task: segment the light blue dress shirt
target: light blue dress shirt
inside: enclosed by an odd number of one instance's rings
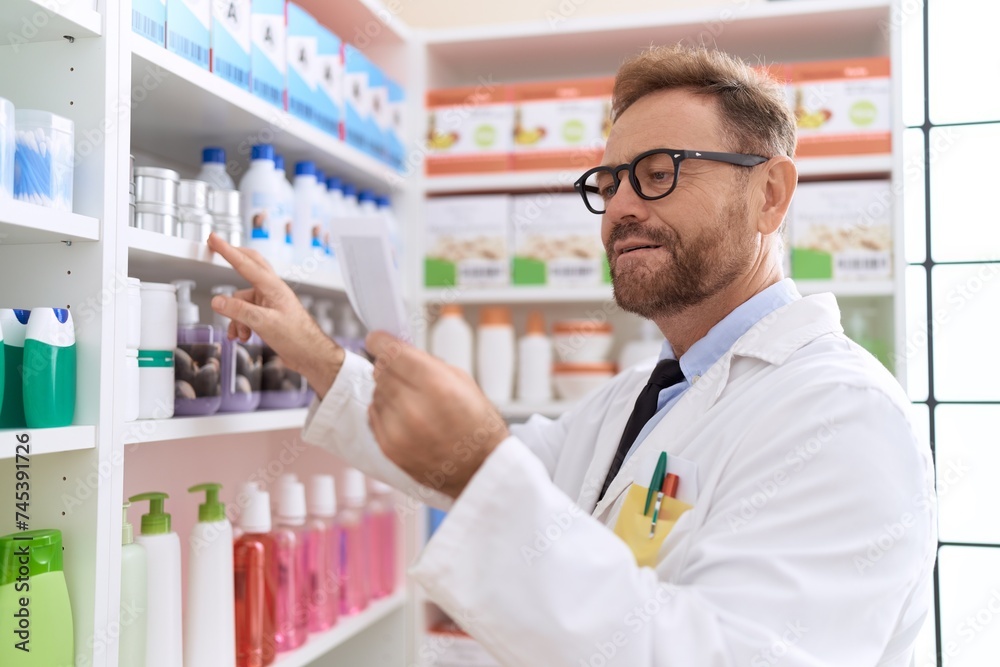
[[[626,455],[626,461],[633,454],[648,435],[689,388],[702,376],[754,325],[769,314],[801,297],[791,279],[784,279],[755,295],[739,306],[709,330],[705,336],[694,343],[679,361],[685,380],[660,391],[658,398],[658,410],[642,429]],[[660,355],[660,360],[676,358],[670,342],[665,340]]]

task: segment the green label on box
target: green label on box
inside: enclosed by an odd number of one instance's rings
[[[808,249],[798,248],[792,248],[791,255],[792,279],[811,279],[828,280],[833,278],[833,259],[830,253]]]
[[[513,272],[512,281],[514,285],[543,285],[547,283],[547,277],[546,264],[544,261],[531,258],[515,256],[513,260]]]
[[[138,350],[138,364],[140,368],[172,368],[174,365],[174,350]]]
[[[424,284],[428,287],[447,287],[456,285],[456,267],[455,263],[444,260],[433,258],[425,258],[425,273]]]

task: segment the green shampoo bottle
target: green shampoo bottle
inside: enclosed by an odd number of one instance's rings
[[[60,530],[48,529],[20,532],[0,537],[0,634],[5,638],[0,644],[0,664],[22,667],[74,667],[74,639],[72,615],[69,595],[63,571],[62,536]]]
[[[0,428],[24,428],[26,424],[24,414],[22,379],[23,351],[26,329],[30,313],[28,309],[0,309],[0,327],[3,331],[3,341],[2,364],[3,370],[4,398],[0,412]]]
[[[69,426],[73,421],[76,399],[76,380],[77,370],[75,336],[72,319],[68,309],[56,308],[37,308],[32,310],[26,329],[24,347],[23,386],[24,411],[26,424],[29,428],[44,428]]]

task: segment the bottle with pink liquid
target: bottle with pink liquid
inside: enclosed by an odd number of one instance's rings
[[[325,631],[337,622],[340,610],[340,529],[335,519],[336,511],[336,502],[334,478],[330,475],[313,475],[310,482],[308,502],[309,517],[306,525],[310,535],[306,557],[307,574],[310,592],[309,619],[309,631],[314,632]]]
[[[275,646],[278,652],[288,651],[299,647],[306,641],[308,634],[309,589],[306,574],[306,554],[311,548],[311,537],[306,528],[306,506],[304,485],[299,482],[287,482],[279,486],[277,491],[280,495],[275,529],[272,534],[274,538],[278,573],[276,601]]]
[[[275,610],[275,592],[277,581],[274,540],[271,534],[271,520],[269,494],[259,489],[256,484],[248,484],[243,487],[243,494],[249,499],[240,517],[241,534],[234,542],[234,572],[236,659],[237,667],[265,667],[275,660],[274,634]]]
[[[371,480],[371,497],[367,506],[366,521],[367,521],[369,590],[373,599],[384,597],[392,593],[396,585],[396,522],[397,518],[392,498],[392,487],[380,481]]]
[[[341,533],[341,614],[349,615],[358,613],[368,607],[369,597],[366,556],[367,546],[365,529],[366,481],[362,472],[349,467],[344,474],[343,508],[338,517]]]

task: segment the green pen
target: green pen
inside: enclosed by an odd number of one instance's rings
[[[648,514],[653,500],[662,485],[666,473],[667,463],[667,452],[661,452],[654,471],[647,494],[644,510],[644,516]]]

